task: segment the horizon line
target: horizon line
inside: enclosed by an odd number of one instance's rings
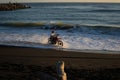
[[[31,2],[21,2],[17,1],[19,2],[15,1],[10,1],[8,2],[2,2],[3,3],[9,3],[9,2],[13,3],[120,3],[120,2],[97,2],[91,1],[93,2],[82,2],[84,1],[78,2],[51,2],[53,1],[49,2],[44,1],[46,2],[33,2],[35,1]],[[1,3],[0,2],[0,4],[1,4]]]

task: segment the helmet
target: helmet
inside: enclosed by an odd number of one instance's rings
[[[55,33],[55,31],[50,31],[53,33]]]

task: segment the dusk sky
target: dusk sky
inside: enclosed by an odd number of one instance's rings
[[[6,3],[11,2],[119,2],[120,4],[120,0],[0,0],[0,3],[5,3],[8,2]]]

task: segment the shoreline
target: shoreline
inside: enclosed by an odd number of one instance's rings
[[[77,49],[72,49],[60,48],[62,47],[58,48],[57,49],[57,45],[56,48],[47,48],[43,47],[45,48],[39,47],[32,47],[26,46],[22,46],[8,45],[1,45],[0,43],[0,47],[10,47],[23,48],[32,48],[41,49],[48,50],[46,49],[51,50],[55,50],[69,52],[78,52],[87,53],[91,53],[95,54],[93,53],[98,54],[120,54],[120,51],[114,51],[110,50],[112,51],[106,50],[95,50],[83,49],[84,50],[80,49],[81,50]]]

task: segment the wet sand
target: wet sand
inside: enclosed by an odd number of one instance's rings
[[[21,47],[7,46],[1,46],[0,49],[0,63],[3,62],[22,63],[20,64],[32,64],[45,66],[56,65],[54,64],[58,61],[62,61],[61,60],[65,62],[66,66],[66,67],[81,68],[91,68],[108,67],[120,67],[120,54],[104,54],[100,53],[98,54],[90,52],[91,53],[79,52],[63,51],[50,49],[46,49],[32,48]]]
[[[55,71],[55,66],[57,61],[64,61],[65,63],[65,69],[68,75],[68,80],[72,80],[77,78],[77,80],[81,79],[84,80],[91,80],[89,79],[96,80],[101,80],[102,73],[107,73],[103,75],[105,76],[106,74],[110,77],[103,77],[102,79],[107,80],[114,80],[114,79],[118,80],[120,79],[119,75],[120,77],[120,54],[105,54],[101,53],[83,52],[79,52],[65,51],[49,49],[29,48],[23,47],[6,46],[2,46],[1,44],[0,49],[0,63],[1,65],[5,64],[9,66],[12,64],[18,65],[27,66],[27,69],[29,65],[35,66],[39,66],[40,70],[44,72],[45,71],[51,75],[56,77],[57,75]],[[94,79],[95,74],[99,74],[97,73],[101,74],[101,75],[97,75],[97,79]],[[3,73],[4,69],[3,67],[0,67],[0,71],[1,73],[1,69]],[[90,78],[86,77],[88,76],[89,74],[89,76],[94,75],[94,76]],[[82,76],[78,75],[80,74],[84,76]],[[81,72],[83,73],[85,74],[81,74]],[[113,77],[110,79],[108,78]],[[16,80],[16,77],[15,79],[12,80]],[[108,74],[109,72],[110,74],[110,75]],[[7,70],[9,70],[8,68]],[[29,70],[31,70],[30,68]],[[87,76],[85,76],[86,74]],[[27,80],[26,78],[25,80]],[[34,80],[33,78],[32,80]]]

